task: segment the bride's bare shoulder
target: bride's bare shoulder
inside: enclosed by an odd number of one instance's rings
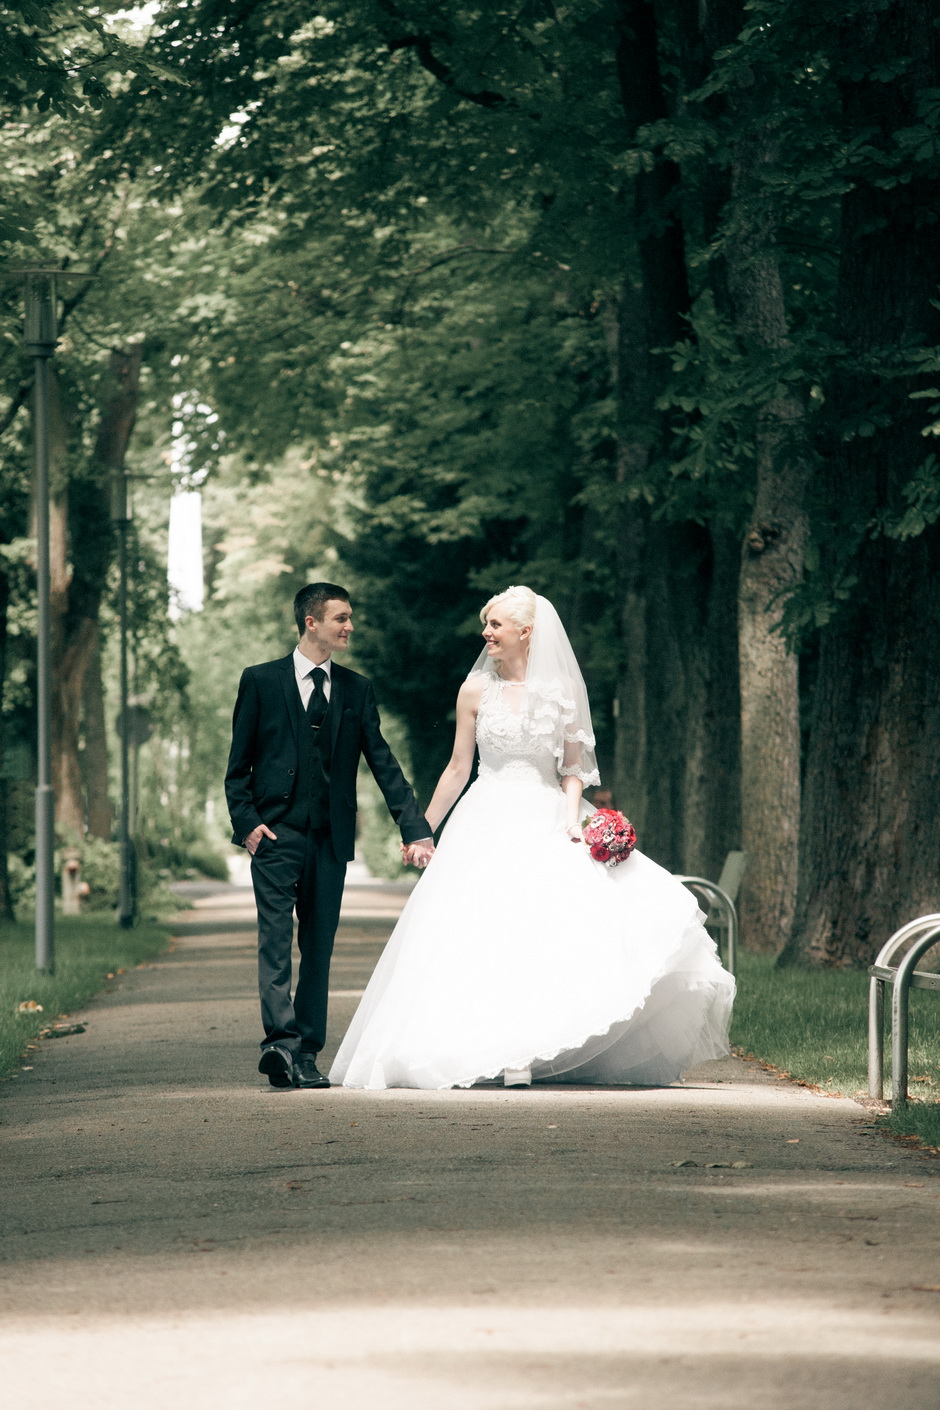
[[[475,712],[481,700],[486,676],[481,672],[475,672],[466,678],[459,690],[457,700],[458,707],[464,706],[471,709]]]

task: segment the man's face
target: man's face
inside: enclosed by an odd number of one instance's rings
[[[349,603],[338,599],[329,599],[325,605],[322,621],[309,614],[305,619],[305,623],[309,640],[327,654],[346,650],[349,637],[353,630],[352,621],[352,610]]]

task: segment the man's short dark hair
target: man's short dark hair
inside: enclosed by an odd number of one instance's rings
[[[299,634],[304,636],[306,616],[312,616],[318,621],[323,621],[326,605],[331,600],[338,600],[349,603],[350,599],[346,589],[336,584],[325,582],[316,582],[307,585],[298,592],[294,600],[294,614]]]

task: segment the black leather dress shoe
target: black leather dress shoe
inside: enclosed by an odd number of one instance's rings
[[[294,1085],[299,1088],[328,1088],[330,1084],[329,1080],[317,1068],[315,1055],[310,1053],[300,1053],[294,1066]]]
[[[290,1051],[282,1047],[273,1045],[263,1049],[258,1068],[259,1072],[267,1076],[271,1086],[279,1088],[291,1088],[294,1084],[294,1063]]]

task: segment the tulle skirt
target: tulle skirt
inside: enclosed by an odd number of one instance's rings
[[[510,1069],[532,1067],[534,1079],[658,1085],[674,1082],[684,1068],[725,1054],[735,981],[722,967],[693,895],[664,869],[637,851],[613,870],[595,862],[584,845],[574,846],[565,832],[565,799],[558,785],[523,770],[480,776],[452,813],[435,856],[415,887],[371,979],[330,1071],[331,1082],[367,1089],[466,1087]]]

